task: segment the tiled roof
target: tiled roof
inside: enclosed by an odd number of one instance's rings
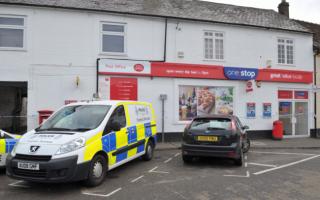
[[[271,10],[254,8],[223,4],[196,0],[0,0],[0,3],[25,5],[34,6],[43,6],[64,8],[73,9],[79,9],[111,12],[122,13],[126,13],[138,15],[145,15],[175,18],[197,20],[220,23],[235,24],[261,27],[303,32],[308,32],[310,31],[296,22],[276,12],[277,11]]]
[[[318,24],[302,21],[298,20],[294,20],[303,26],[307,28],[312,32],[314,33],[314,39],[313,37],[314,42],[314,46],[318,48],[319,50],[320,48],[320,24]]]

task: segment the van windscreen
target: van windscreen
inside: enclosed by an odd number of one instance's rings
[[[60,110],[53,116],[46,121],[45,121],[43,125],[36,130],[38,131],[78,131],[82,132],[94,129],[98,127],[105,117],[109,110],[110,110],[111,106],[107,105],[76,105],[74,106],[69,106],[65,107]]]

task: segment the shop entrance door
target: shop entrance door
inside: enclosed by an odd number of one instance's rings
[[[308,103],[306,102],[295,102],[295,119],[296,117],[295,124],[295,135],[299,136],[302,135],[308,135]]]
[[[279,101],[279,120],[283,122],[284,131],[284,135],[287,136],[307,136],[308,134],[308,102],[283,101]]]

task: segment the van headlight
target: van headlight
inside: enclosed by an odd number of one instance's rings
[[[86,140],[85,142],[85,138],[81,137],[82,138],[79,138],[65,144],[61,145],[59,149],[56,153],[56,155],[59,155],[71,152],[81,148],[85,146]]]

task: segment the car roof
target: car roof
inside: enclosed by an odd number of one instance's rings
[[[204,115],[195,117],[194,119],[208,119],[221,118],[234,119],[237,117],[233,115],[217,114],[213,114],[211,115]]]

